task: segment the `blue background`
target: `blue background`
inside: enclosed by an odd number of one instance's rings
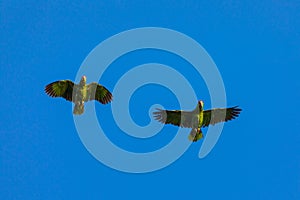
[[[0,1],[0,76],[1,80],[0,145],[0,199],[168,199],[174,198],[203,199],[300,199],[300,123],[298,118],[300,93],[299,71],[300,61],[300,4],[295,1],[186,1],[129,1],[75,2],[37,1]],[[130,174],[117,171],[105,166],[92,157],[80,141],[74,125],[71,103],[64,100],[49,98],[43,91],[46,84],[56,80],[65,79],[74,80],[78,69],[90,51],[102,41],[113,35],[125,30],[147,26],[153,26],[170,28],[190,36],[202,45],[210,55],[218,67],[226,87],[228,106],[240,105],[243,109],[240,117],[234,121],[226,123],[219,141],[211,153],[202,160],[197,157],[202,141],[193,144],[180,159],[166,168],[155,172],[144,174]],[[99,81],[111,91],[120,76],[136,65],[152,62],[166,64],[178,70],[188,78],[197,90],[197,97],[205,101],[205,108],[210,108],[210,101],[207,89],[202,79],[187,62],[175,55],[155,50],[144,50],[130,53],[116,60]],[[177,127],[167,126],[155,137],[145,140],[129,137],[118,128],[112,117],[110,107],[96,104],[97,114],[109,138],[116,144],[125,149],[138,152],[147,152],[162,147],[174,137]],[[133,119],[140,125],[145,125],[149,122],[148,109],[154,103],[159,103],[170,109],[178,109],[178,103],[175,97],[168,89],[154,85],[147,85],[137,90],[132,97],[129,107]]]

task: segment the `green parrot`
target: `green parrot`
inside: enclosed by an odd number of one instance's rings
[[[220,122],[226,122],[230,120],[234,119],[239,116],[239,115],[242,110],[237,106],[229,108],[218,108],[210,110],[203,110],[203,101],[198,101],[196,108],[192,111],[171,110],[167,110],[157,109],[157,111],[153,113],[155,119],[162,123],[167,124],[172,124],[181,127],[192,128],[188,138],[192,141],[195,142],[204,137],[201,130],[202,127],[207,127],[210,125],[214,125]]]
[[[112,94],[103,86],[95,82],[93,82],[87,85],[86,82],[86,77],[84,76],[83,75],[79,83],[80,84],[74,84],[72,81],[68,80],[64,80],[56,81],[47,85],[45,88],[45,91],[49,96],[54,97],[60,97],[64,98],[68,101],[70,101],[74,103],[75,104],[73,112],[73,114],[78,115],[82,114],[84,111],[84,102],[91,101],[89,100],[94,100],[98,101],[103,104],[106,104],[112,101]]]

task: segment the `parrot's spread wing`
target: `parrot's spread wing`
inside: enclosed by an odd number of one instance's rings
[[[155,119],[162,123],[167,124],[171,124],[182,127],[191,128],[193,127],[193,119],[192,121],[193,116],[192,112],[176,110],[167,110],[157,109],[157,111],[152,113],[154,114],[154,117]]]
[[[54,97],[62,97],[69,101],[72,101],[72,95],[74,83],[72,81],[66,80],[60,80],[62,81],[57,81],[49,84],[45,87],[45,91],[49,96]]]
[[[207,110],[203,112],[203,125],[201,126],[205,127],[211,125],[213,125],[220,122],[226,122],[230,120],[235,119],[240,113],[242,109],[238,108],[238,106],[236,106],[234,107],[228,108]]]
[[[97,82],[94,82],[87,85],[87,100],[96,100],[102,103],[102,104],[106,104],[112,101],[112,95],[105,87],[101,85],[96,83]]]

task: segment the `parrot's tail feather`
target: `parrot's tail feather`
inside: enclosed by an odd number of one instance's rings
[[[203,134],[200,128],[192,128],[192,129],[188,137],[189,140],[195,142],[203,138]]]
[[[73,112],[74,115],[79,115],[83,113],[84,111],[84,104],[82,103],[78,103],[80,104],[75,104]]]

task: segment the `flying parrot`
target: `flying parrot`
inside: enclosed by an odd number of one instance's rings
[[[84,103],[91,100],[95,100],[103,104],[106,104],[112,101],[112,94],[103,86],[95,82],[93,82],[87,85],[86,82],[86,77],[84,76],[83,75],[79,83],[80,84],[74,84],[72,81],[68,80],[60,80],[49,84],[45,87],[45,91],[49,96],[54,97],[60,97],[64,98],[68,101],[70,101],[74,103],[75,104],[73,112],[73,114],[78,115],[82,114],[84,111]]]
[[[157,109],[157,111],[153,113],[155,119],[162,123],[167,124],[172,124],[180,127],[191,128],[192,129],[188,137],[191,141],[195,142],[204,137],[203,136],[201,128],[203,127],[207,127],[210,125],[214,125],[220,122],[226,122],[230,120],[234,119],[239,116],[239,115],[242,110],[237,106],[229,108],[218,108],[210,110],[203,110],[203,101],[199,101],[196,107],[193,111],[171,110],[167,110]]]

